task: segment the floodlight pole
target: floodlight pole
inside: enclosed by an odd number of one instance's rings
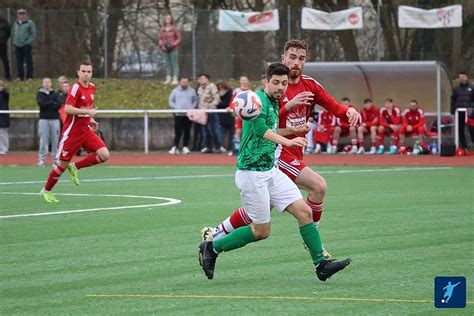
[[[376,61],[380,61],[380,50],[381,40],[380,38],[381,34],[380,15],[381,0],[379,0],[377,3],[377,18],[376,37]]]
[[[436,65],[436,71],[437,75],[436,80],[436,92],[437,112],[437,122],[438,122],[437,126],[438,140],[438,152],[442,151],[441,150],[441,141],[442,137],[441,132],[442,131],[441,124],[441,66],[439,62],[437,62]]]

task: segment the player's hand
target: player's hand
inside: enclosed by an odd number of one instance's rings
[[[355,108],[349,107],[347,111],[346,110],[346,115],[348,119],[350,126],[355,126],[359,123],[361,122],[361,116]]]
[[[413,127],[410,125],[408,125],[407,128],[407,132],[412,132],[413,131]]]
[[[294,134],[304,134],[308,133],[311,129],[308,124],[305,124],[294,128]]]
[[[90,126],[95,133],[99,128],[99,123],[96,121],[92,119],[90,121]]]
[[[87,115],[89,115],[91,117],[95,117],[97,115],[97,111],[96,113],[97,109],[96,108],[93,108],[85,110],[87,111]]]
[[[288,111],[300,105],[311,105],[313,100],[314,95],[312,92],[306,91],[308,92],[301,92],[288,102],[286,103],[285,107],[287,111]]]
[[[307,142],[305,138],[301,137],[296,137],[296,138],[288,140],[288,144],[285,146],[290,147],[302,147],[307,145]]]

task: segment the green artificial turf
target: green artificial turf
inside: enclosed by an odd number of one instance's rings
[[[433,302],[433,285],[435,276],[466,276],[468,306],[456,312],[468,315],[473,313],[474,213],[473,168],[317,167],[329,184],[321,228],[323,240],[327,249],[337,258],[351,257],[354,263],[324,284],[316,279],[309,253],[303,249],[295,220],[288,214],[273,213],[270,239],[219,255],[214,281],[207,280],[198,264],[197,251],[201,227],[217,224],[240,205],[239,193],[234,186],[234,167],[182,167],[102,166],[80,170],[81,186],[75,187],[66,172],[55,189],[60,203],[48,204],[38,195],[19,194],[39,192],[50,169],[0,165],[0,314],[175,314],[225,315],[230,314],[282,315],[405,314],[409,313],[430,314],[436,312]],[[143,196],[179,199],[181,203],[167,206],[135,207],[164,201],[147,199]],[[30,216],[34,214],[89,209],[101,210],[58,215]],[[4,216],[21,214],[29,216],[10,218]],[[61,193],[86,195],[61,195]]]

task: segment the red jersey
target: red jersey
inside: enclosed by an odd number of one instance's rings
[[[401,110],[397,106],[393,105],[392,109],[390,112],[384,107],[383,106],[380,110],[379,122],[379,125],[381,125],[388,128],[390,124],[399,125],[402,123]]]
[[[374,105],[373,104],[369,110],[368,110],[364,107],[361,112],[362,123],[365,123],[367,127],[376,126],[378,125],[379,117],[379,109]]]
[[[337,125],[345,129],[348,129],[350,126],[350,124],[346,115],[345,114],[343,118],[337,118],[336,122],[336,126]],[[349,104],[348,107],[350,107],[356,109],[356,108],[353,104]],[[357,123],[356,127],[358,125]]]
[[[89,83],[88,87],[83,87],[78,81],[69,89],[67,97],[65,104],[68,104],[76,108],[86,108],[88,109],[93,108],[94,98],[96,92],[96,88],[94,84]],[[90,121],[90,117],[87,115],[67,115],[66,119],[64,123],[63,130],[68,132],[68,135],[72,130],[74,131],[83,130],[89,127]]]
[[[327,128],[334,127],[336,124],[336,117],[332,114],[329,112],[325,110],[323,110],[319,115],[318,125],[319,125],[323,126]]]
[[[297,127],[306,124],[316,104],[338,117],[345,117],[346,115],[347,107],[339,103],[313,78],[305,75],[301,75],[297,84],[289,84],[286,92],[280,100],[279,125],[280,128],[293,127]],[[286,110],[285,105],[288,102],[301,92],[311,92],[314,94],[313,99],[313,103],[310,105],[301,105],[296,107],[289,111]],[[303,154],[301,148],[294,146],[296,147],[289,148],[285,146],[281,146],[283,151],[293,154],[297,159],[302,160]],[[301,135],[293,135],[295,134],[286,136],[287,138],[291,139]]]
[[[415,109],[417,110],[412,111],[408,109],[403,112],[403,125],[406,126],[410,125],[415,129],[421,127],[425,125],[425,118],[423,110],[420,108]]]

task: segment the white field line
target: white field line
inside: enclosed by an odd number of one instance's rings
[[[172,176],[141,177],[106,178],[88,179],[81,179],[81,182],[91,183],[96,182],[106,182],[129,181],[158,180],[180,180],[184,179],[207,178],[217,178],[232,177],[236,175],[233,173],[231,174],[200,175]],[[332,170],[330,171],[316,171],[320,174],[340,174],[363,173],[397,172],[416,171],[450,170],[455,169],[452,167],[402,167],[398,168],[391,168],[369,169]],[[44,184],[47,179],[39,181],[35,180],[29,181],[0,182],[0,185],[31,184]],[[58,182],[70,182],[70,180],[63,179]]]
[[[154,207],[178,204],[182,202],[181,200],[170,198],[150,196],[127,195],[105,194],[84,194],[62,193],[58,193],[55,195],[72,196],[84,196],[88,197],[92,196],[103,197],[128,198],[146,199],[159,200],[165,201],[165,202],[150,204],[133,205],[127,206],[109,207],[82,209],[52,212],[41,212],[29,211],[32,213],[23,214],[1,215],[0,219],[16,218],[21,217],[47,216],[77,213],[92,212],[110,210],[132,209],[139,208],[143,208]],[[0,195],[37,195],[39,199],[39,193],[23,192],[0,192]]]

